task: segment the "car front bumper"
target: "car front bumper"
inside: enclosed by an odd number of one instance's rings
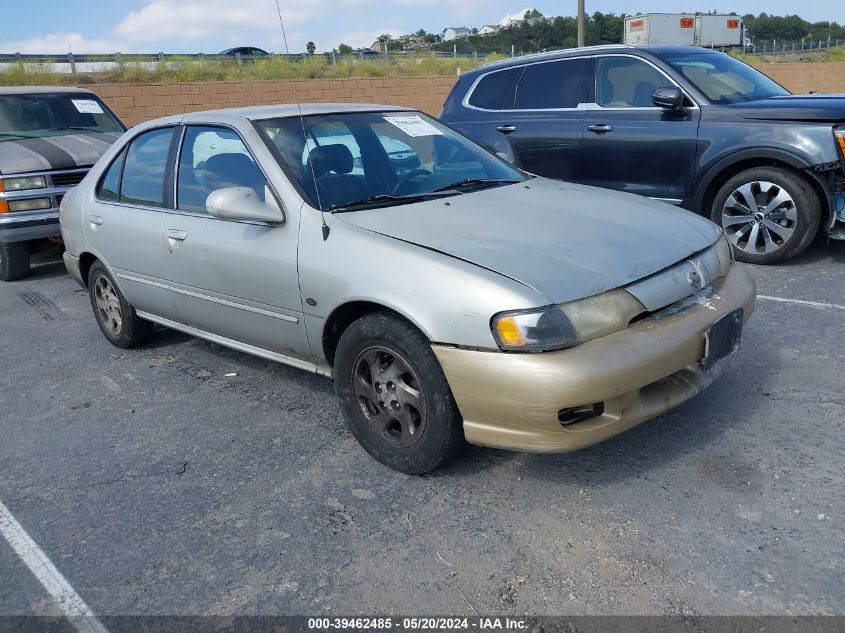
[[[755,284],[743,267],[734,265],[728,275],[715,281],[707,294],[685,309],[673,312],[671,307],[624,330],[561,351],[533,354],[474,351],[441,345],[433,345],[463,417],[466,439],[473,444],[531,452],[568,452],[601,442],[676,406],[700,392],[712,383],[722,368],[723,362],[708,372],[700,365],[705,353],[705,332],[717,320],[741,307],[746,321],[752,314],[756,293]],[[563,426],[558,419],[560,410],[603,402],[604,413],[585,421]]]
[[[30,213],[26,214],[8,213],[0,214],[0,242],[16,242],[57,236],[61,235],[58,209],[52,209],[39,213]]]

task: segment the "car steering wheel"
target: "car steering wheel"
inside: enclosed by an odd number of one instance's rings
[[[424,176],[432,175],[432,172],[426,169],[422,168],[417,168],[402,176],[399,179],[392,191],[392,195],[396,195],[400,188],[413,178],[417,176],[426,175]]]

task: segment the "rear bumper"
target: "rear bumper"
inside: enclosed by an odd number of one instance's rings
[[[82,286],[86,285],[81,272],[80,262],[80,258],[74,256],[64,250],[63,257],[65,266],[70,276]]]
[[[15,214],[3,213],[0,217],[0,242],[13,242],[52,237],[61,235],[58,208],[40,213],[19,216]]]
[[[513,354],[473,351],[438,345],[432,346],[442,366],[464,420],[464,432],[469,443],[532,452],[566,452],[596,444],[676,406],[700,392],[712,383],[721,369],[721,364],[709,372],[700,368],[705,346],[705,331],[716,320],[738,308],[743,308],[746,321],[754,310],[755,284],[743,267],[733,266],[728,275],[714,282],[711,293],[684,310],[647,319],[619,332],[561,351],[538,354]],[[601,402],[605,413],[586,421],[564,426],[557,420],[560,410]]]

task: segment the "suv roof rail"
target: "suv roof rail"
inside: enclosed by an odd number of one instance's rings
[[[558,57],[580,52],[609,50],[618,49],[630,49],[635,47],[630,45],[620,44],[606,44],[604,45],[599,45],[570,48],[518,56],[501,60],[498,60],[481,65],[469,72],[473,72],[494,67],[502,67],[527,61],[534,61]]]

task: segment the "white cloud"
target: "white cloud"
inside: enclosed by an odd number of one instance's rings
[[[101,39],[88,39],[80,33],[55,32],[41,37],[31,38],[27,40],[7,42],[0,42],[0,50],[11,52],[17,52],[25,54],[59,54],[71,52],[91,54],[102,53],[129,52],[130,49],[125,46],[121,47],[112,41]]]

